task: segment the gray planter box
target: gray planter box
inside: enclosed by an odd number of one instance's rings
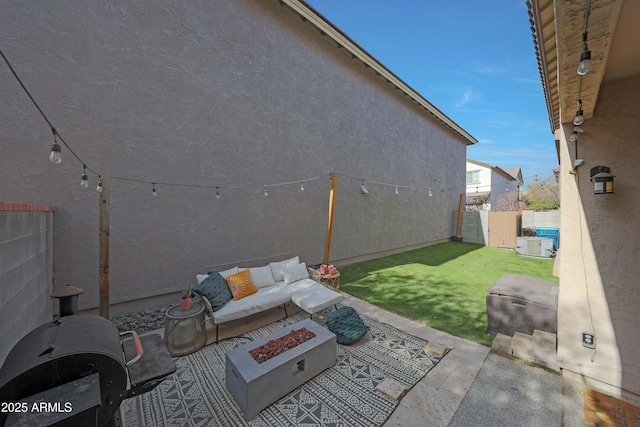
[[[309,319],[290,326],[268,336],[236,348],[226,353],[226,387],[240,408],[246,421],[252,418],[263,409],[299,386],[335,364],[336,360],[336,335]],[[260,364],[251,357],[249,351],[266,343],[270,340],[276,339],[303,327],[315,333],[315,337],[275,357]]]

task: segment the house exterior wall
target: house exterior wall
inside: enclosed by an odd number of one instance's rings
[[[467,182],[466,187],[466,193],[472,196],[476,193],[490,192],[489,196],[485,204],[486,210],[492,210],[497,208],[498,202],[503,194],[517,190],[517,181],[513,179],[509,179],[495,169],[478,164],[474,162],[466,161],[466,172],[479,171],[479,183],[473,183]]]
[[[52,292],[53,228],[53,207],[48,207],[23,203],[11,203],[0,201],[0,367],[12,348],[22,337],[38,326],[52,320],[54,301],[51,296]]]
[[[568,124],[559,132],[561,165],[560,183],[562,205],[561,216],[561,262],[559,270],[560,288],[558,307],[558,360],[565,373],[574,373],[599,386],[619,394],[621,390],[640,394],[640,326],[637,308],[640,304],[638,281],[640,274],[640,199],[637,195],[639,179],[640,147],[637,143],[637,122],[640,112],[637,100],[640,95],[640,76],[602,85],[593,118],[583,124],[584,131],[579,138],[579,157],[585,159],[585,165],[580,167],[576,176],[570,174],[575,157],[574,144],[567,141],[574,125]],[[589,169],[598,165],[609,166],[615,176],[614,187],[615,195],[593,195],[593,185],[589,179]],[[596,333],[596,351],[586,348],[581,345],[582,331]]]
[[[337,262],[431,244],[448,239],[451,228],[450,212],[458,207],[459,192],[464,188],[464,167],[467,141],[415,105],[391,86],[276,1],[138,2],[60,2],[8,0],[0,5],[0,36],[5,54],[60,134],[87,165],[96,172],[111,177],[110,230],[111,304],[176,292],[175,283],[187,281],[205,265],[293,252],[312,265],[323,260],[331,172],[342,174],[338,181],[331,260]],[[64,162],[56,166],[47,162],[52,133],[5,66],[0,69],[0,89],[3,95],[0,132],[4,152],[0,159],[0,199],[33,199],[58,206],[54,222],[54,290],[69,282],[86,290],[79,300],[81,310],[98,306],[98,195],[94,190],[97,178],[90,173],[90,189],[79,188],[82,166],[63,145]],[[360,181],[346,176],[432,189],[431,198],[426,190],[399,189],[367,183],[370,195],[359,194]],[[161,183],[180,183],[220,187],[218,200],[215,189],[168,186]],[[151,195],[151,185],[116,178],[156,181],[157,197]],[[264,184],[295,182],[267,189],[270,197],[264,197]],[[297,180],[319,177],[304,183],[304,192]]]

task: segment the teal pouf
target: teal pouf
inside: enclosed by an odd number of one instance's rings
[[[335,311],[329,315],[326,321],[326,327],[337,336],[337,344],[351,344],[359,340],[369,329],[364,323],[354,308],[345,306]]]

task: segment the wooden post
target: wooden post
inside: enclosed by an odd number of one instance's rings
[[[331,177],[331,181],[332,181],[329,200],[329,204],[328,221],[326,237],[324,257],[324,262],[325,264],[329,263],[329,258],[332,232],[334,212],[334,206],[336,190],[338,178],[338,173],[332,173]]]
[[[109,319],[109,304],[110,285],[109,266],[109,237],[110,219],[109,215],[110,193],[110,182],[109,177],[101,177],[102,187],[102,191],[99,195],[99,290],[99,315]]]
[[[460,194],[459,202],[459,206],[457,222],[456,238],[458,239],[462,239],[461,232],[462,211],[463,207],[463,194]]]

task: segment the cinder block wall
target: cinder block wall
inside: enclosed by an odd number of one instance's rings
[[[0,202],[0,367],[10,350],[20,339],[37,326],[52,319],[53,314],[52,287],[53,225],[53,207],[32,204]]]

